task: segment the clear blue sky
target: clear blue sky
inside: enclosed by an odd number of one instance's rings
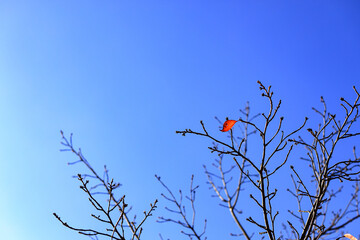
[[[187,186],[192,172],[201,186],[199,199],[208,202],[200,207],[199,213],[210,213],[209,239],[224,239],[224,234],[234,225],[217,207],[216,199],[207,200],[211,193],[205,184],[201,166],[215,158],[206,150],[209,143],[205,139],[175,135],[175,131],[186,128],[199,129],[199,120],[204,120],[214,132],[219,130],[213,116],[239,118],[239,111],[249,99],[255,112],[263,107],[256,81],[261,80],[264,84],[273,86],[277,98],[285,101],[281,114],[286,116],[288,126],[294,126],[306,116],[312,114],[311,107],[318,104],[321,95],[337,110],[340,96],[353,96],[352,86],[356,84],[360,89],[360,1],[195,1],[191,0],[173,1],[74,0],[50,1],[1,0],[0,6],[0,190],[0,238],[6,240],[88,239],[61,226],[51,214],[56,212],[71,224],[83,226],[89,224],[89,204],[71,176],[84,170],[78,166],[67,166],[66,163],[76,159],[72,154],[60,152],[60,128],[67,134],[73,132],[75,145],[82,147],[84,153],[98,170],[106,163],[113,176],[124,185],[122,189],[127,195],[128,201],[139,214],[156,198],[160,197],[161,188],[153,176],[158,173],[174,189]],[[186,239],[181,236],[168,233],[176,231],[171,226],[152,223],[159,214],[164,214],[162,201],[158,210],[145,228],[146,239],[158,239],[159,232],[174,239]]]

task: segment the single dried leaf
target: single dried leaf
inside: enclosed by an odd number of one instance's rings
[[[234,125],[237,121],[235,120],[228,120],[226,121],[225,121],[223,125],[223,129],[222,129],[219,131],[225,132],[230,130]]]
[[[351,240],[357,240],[357,238],[356,238],[350,234],[346,234],[343,236]]]

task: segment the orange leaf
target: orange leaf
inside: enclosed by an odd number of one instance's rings
[[[228,120],[226,121],[225,121],[223,125],[223,129],[219,131],[225,132],[230,130],[234,125],[237,121],[235,120]]]
[[[355,237],[350,234],[346,234],[343,236],[351,240],[357,240]]]

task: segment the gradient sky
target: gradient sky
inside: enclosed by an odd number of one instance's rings
[[[1,0],[0,5],[0,172],[0,238],[6,240],[89,239],[63,227],[51,214],[55,211],[65,220],[77,226],[91,226],[89,203],[78,187],[78,181],[70,177],[85,170],[80,166],[69,166],[65,163],[77,160],[72,154],[60,152],[60,128],[68,135],[74,132],[74,142],[99,172],[104,164],[108,166],[111,176],[123,184],[122,193],[126,193],[128,203],[134,206],[134,212],[141,214],[156,197],[160,199],[161,187],[153,176],[158,173],[173,190],[187,187],[192,173],[200,187],[198,200],[207,202],[199,207],[199,214],[209,215],[209,239],[228,239],[229,229],[235,229],[232,222],[217,205],[218,201],[208,197],[212,194],[205,182],[202,166],[216,157],[208,152],[209,141],[191,136],[185,138],[175,134],[176,130],[188,128],[200,130],[199,120],[204,120],[208,127],[218,134],[218,124],[213,116],[237,118],[246,101],[250,101],[254,114],[264,108],[256,80],[273,86],[275,98],[284,100],[281,114],[285,116],[287,127],[297,126],[305,116],[313,116],[311,106],[319,106],[319,98],[323,95],[334,112],[339,110],[339,97],[354,98],[352,86],[357,85],[360,90],[360,2],[355,0],[339,1],[232,1],[156,0],[150,1],[96,0],[32,0]],[[157,216],[164,214],[163,208],[165,203],[161,201],[158,209],[145,227],[144,239],[158,239],[158,233],[173,239],[185,239],[175,226],[154,223]]]

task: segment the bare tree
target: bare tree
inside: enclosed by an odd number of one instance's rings
[[[359,186],[360,158],[356,156],[355,145],[353,148],[354,159],[334,159],[334,155],[336,148],[339,144],[343,140],[357,136],[360,132],[353,132],[353,125],[359,117],[359,103],[360,95],[354,86],[354,90],[357,96],[352,104],[343,98],[339,99],[342,101],[341,105],[345,112],[345,116],[339,120],[336,115],[328,112],[326,104],[322,96],[323,112],[313,108],[322,118],[323,122],[318,126],[317,130],[307,129],[311,136],[310,140],[306,140],[300,137],[291,141],[299,145],[304,146],[307,152],[307,157],[303,159],[311,164],[308,164],[312,171],[312,182],[315,184],[314,191],[310,191],[303,178],[295,168],[291,166],[293,173],[295,192],[291,192],[297,198],[299,209],[299,214],[292,212],[292,215],[302,223],[302,231],[293,230],[297,238],[302,239],[319,239],[337,232],[342,229],[347,225],[360,217],[359,210]],[[342,182],[355,182],[353,193],[346,204],[332,213],[330,221],[326,224],[327,216],[326,212],[333,199],[340,193],[343,187],[342,185],[338,190],[331,186],[335,180]],[[307,210],[305,215],[302,208],[304,199],[311,203],[311,209]]]
[[[63,142],[60,142],[66,147],[61,151],[72,151],[78,158],[78,160],[68,164],[70,165],[80,163],[84,164],[90,172],[89,174],[78,174],[78,179],[81,183],[80,187],[86,194],[89,201],[96,210],[96,214],[92,214],[90,215],[100,223],[104,223],[108,226],[101,230],[81,228],[71,226],[60,218],[56,213],[53,213],[56,218],[66,227],[79,233],[88,236],[92,239],[98,239],[98,236],[104,236],[112,240],[117,240],[134,239],[139,240],[143,230],[143,224],[152,214],[156,207],[158,201],[156,200],[151,204],[149,210],[143,212],[144,214],[143,218],[137,223],[135,214],[131,221],[129,216],[129,212],[131,209],[125,201],[125,195],[123,195],[119,198],[116,197],[114,192],[120,187],[120,183],[115,182],[114,179],[109,180],[108,169],[104,165],[104,172],[102,177],[95,171],[83,155],[81,149],[75,150],[72,140],[72,133],[68,141],[61,130],[61,134]],[[95,197],[100,195],[105,195],[107,199],[105,203]],[[96,182],[90,186],[90,180],[86,179],[92,179]]]
[[[210,151],[217,154],[217,158],[210,164],[204,165],[204,170],[207,177],[209,186],[219,200],[221,206],[225,207],[238,228],[239,233],[231,233],[231,236],[246,239],[268,239],[272,240],[285,239],[309,240],[326,239],[339,239],[344,236],[350,238],[344,231],[349,224],[360,218],[359,180],[360,172],[360,160],[353,146],[353,156],[349,159],[342,154],[338,154],[340,144],[360,135],[359,128],[354,128],[356,121],[359,117],[360,93],[353,87],[356,96],[352,103],[341,97],[341,105],[343,113],[338,116],[329,112],[323,98],[321,96],[322,110],[312,108],[322,121],[314,128],[304,128],[309,123],[306,117],[297,127],[289,131],[284,126],[284,117],[278,117],[281,101],[275,103],[271,86],[266,87],[259,81],[260,90],[268,105],[268,111],[260,114],[251,115],[249,102],[241,112],[241,116],[237,121],[241,131],[240,137],[231,128],[228,132],[227,139],[219,138],[200,121],[202,131],[187,129],[176,132],[185,136],[189,134],[204,137],[211,141]],[[90,202],[98,213],[90,215],[100,222],[108,225],[106,229],[98,230],[72,227],[54,213],[55,217],[66,227],[96,239],[99,235],[112,239],[140,239],[144,223],[156,208],[156,199],[139,223],[130,219],[128,206],[125,202],[125,195],[119,198],[115,198],[114,191],[121,185],[109,179],[108,172],[105,166],[103,178],[99,176],[79,150],[74,150],[71,134],[69,141],[61,132],[65,149],[74,153],[80,159],[72,164],[83,162],[91,174],[79,174],[78,178],[81,183],[81,188],[87,195]],[[166,208],[171,217],[158,217],[158,223],[174,223],[181,227],[181,233],[190,239],[206,240],[206,216],[199,216],[205,223],[198,227],[195,202],[198,185],[194,184],[194,176],[191,177],[189,192],[184,198],[182,189],[177,197],[160,177],[154,175],[166,191],[161,195],[168,204]],[[297,207],[288,210],[285,217],[280,217],[280,210],[274,203],[279,200],[280,192],[287,192],[292,196]],[[293,189],[283,189],[275,179],[289,165],[290,169],[289,176],[293,183]],[[295,158],[291,154],[296,147],[304,152],[301,163],[287,164]],[[239,206],[240,199],[248,198],[257,208],[245,211]],[[336,201],[336,197],[344,195],[343,189],[352,184],[352,193],[346,202]],[[105,205],[96,198],[97,194],[105,194],[107,198]],[[97,182],[90,187],[88,178]],[[221,125],[225,123],[216,118]],[[260,229],[254,232],[253,227]],[[285,223],[280,219],[286,219]]]
[[[328,112],[325,101],[321,98],[324,108],[322,112],[314,108],[315,112],[323,118],[316,131],[307,128],[308,135],[304,136],[302,130],[307,122],[308,117],[296,128],[288,132],[283,131],[283,117],[275,118],[281,105],[281,100],[275,105],[270,85],[267,89],[262,83],[258,82],[263,96],[267,99],[269,112],[250,117],[250,109],[248,105],[242,112],[245,118],[239,118],[237,121],[243,124],[241,137],[234,136],[232,128],[229,132],[229,141],[222,141],[215,137],[206,129],[205,125],[201,120],[202,131],[195,131],[188,129],[176,132],[184,136],[188,134],[205,137],[214,143],[208,148],[219,157],[213,165],[217,172],[209,171],[205,165],[204,167],[209,183],[220,200],[220,205],[226,206],[242,234],[231,234],[235,236],[242,235],[248,240],[252,238],[259,239],[258,235],[250,234],[245,226],[246,222],[253,224],[259,228],[263,239],[266,235],[269,240],[282,239],[322,239],[342,234],[341,232],[346,226],[360,217],[359,208],[359,187],[360,159],[356,154],[354,146],[354,156],[351,160],[333,158],[340,142],[346,139],[353,138],[360,134],[360,131],[353,131],[353,125],[359,117],[359,101],[360,95],[354,86],[356,97],[352,104],[341,97],[341,105],[344,110],[344,117],[340,118]],[[294,197],[298,205],[298,210],[289,210],[289,213],[299,222],[288,221],[282,225],[289,236],[285,237],[280,229],[276,229],[276,223],[279,212],[272,204],[277,195],[279,186],[275,185],[272,179],[287,162],[295,145],[305,147],[307,157],[301,158],[307,162],[312,174],[311,176],[303,176],[291,165],[294,190],[288,190]],[[257,206],[263,217],[262,220],[255,219],[251,214],[244,219],[240,217],[242,211],[238,206],[240,192],[244,189],[251,194],[248,195]],[[339,207],[329,216],[329,206],[337,195],[341,193],[343,186],[336,190],[335,179],[343,183],[354,182],[353,191],[347,203]],[[224,169],[223,164],[225,156],[230,156],[235,164],[228,169]],[[248,145],[261,151],[260,156],[248,156]],[[253,144],[249,141],[249,136],[254,134],[258,138]],[[229,185],[233,179],[237,179],[237,184]]]

